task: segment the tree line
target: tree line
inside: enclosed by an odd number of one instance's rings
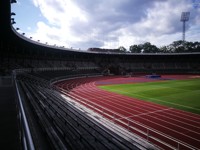
[[[128,50],[125,47],[121,46],[117,49],[121,52],[136,53],[181,53],[196,52],[200,52],[200,42],[192,42],[184,41],[178,40],[180,41],[175,41],[172,43],[166,46],[163,46],[159,48],[158,47],[154,45],[149,42],[143,43],[145,44],[131,45]]]

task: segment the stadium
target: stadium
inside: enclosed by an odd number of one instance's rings
[[[11,12],[11,5],[17,1],[0,0],[0,20],[1,24],[0,29],[0,46],[1,50],[0,55],[0,90],[1,98],[0,102],[1,120],[1,149],[28,149],[32,150],[37,149],[65,149],[80,150],[97,149],[101,150],[108,149],[129,149],[133,150],[148,149],[176,149],[185,150],[189,149],[193,150],[200,149],[200,97],[199,93],[200,87],[200,52],[182,53],[125,53],[105,51],[82,51],[74,49],[69,49],[47,45],[31,40],[20,34],[12,27]]]

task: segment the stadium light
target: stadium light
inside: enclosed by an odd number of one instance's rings
[[[17,23],[14,21],[11,22],[12,25]]]
[[[16,15],[13,11],[11,14],[12,17],[12,15]]]
[[[11,3],[17,3],[17,1],[15,0],[11,0]]]
[[[181,17],[181,22],[183,22],[183,36],[182,39],[184,43],[185,40],[185,25],[186,21],[189,21],[190,13],[191,12],[182,12]]]
[[[14,18],[11,18],[11,24],[15,24],[16,22],[15,23]]]

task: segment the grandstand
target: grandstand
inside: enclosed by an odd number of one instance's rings
[[[55,85],[53,83],[59,80],[68,80],[78,78],[97,77],[102,76],[107,72],[113,75],[124,75],[132,73],[135,75],[141,74],[145,75],[152,74],[200,74],[200,53],[191,53],[151,54],[141,54],[121,53],[115,52],[109,53],[93,51],[83,51],[72,49],[68,49],[61,47],[53,47],[48,45],[33,41],[16,32],[11,23],[11,13],[10,9],[15,0],[0,0],[0,20],[1,24],[0,31],[0,84],[1,100],[0,104],[1,118],[1,146],[7,149],[93,149],[157,149],[157,147],[140,137],[132,133],[120,126],[110,121],[94,111],[77,102],[77,97],[73,97],[67,94],[70,91],[63,91]],[[74,84],[69,89],[74,88]]]

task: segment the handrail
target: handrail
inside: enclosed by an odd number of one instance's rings
[[[105,110],[109,111],[112,115],[113,113],[113,121],[118,121],[125,125],[126,126],[130,129],[131,128],[134,130],[141,132],[143,132],[143,131],[137,128],[130,126],[130,122],[134,122],[133,123],[139,125],[139,126],[145,128],[147,130],[147,134],[143,133],[142,134],[146,135],[147,139],[149,139],[151,138],[164,145],[170,148],[173,146],[168,143],[164,143],[166,142],[159,140],[161,139],[155,139],[157,138],[149,135],[149,131],[152,131],[150,132],[155,133],[172,141],[177,143],[177,147],[172,147],[178,150],[181,145],[191,149],[195,149],[195,147],[179,140],[172,137],[168,135],[156,130],[142,124],[138,122],[135,122],[134,121],[127,118],[128,123],[122,122],[114,117],[118,116],[125,117],[120,114],[117,114],[117,113],[110,110],[108,110],[102,106],[100,106],[97,104],[90,101],[89,103],[84,103],[87,105],[93,106],[91,105],[92,103],[95,110],[96,109],[94,105],[95,105],[101,108],[103,110],[101,110],[104,114],[105,115],[110,115],[108,114],[109,113],[105,114]],[[62,93],[74,99],[77,99],[79,101],[85,102],[84,101],[88,102],[88,100],[75,94],[75,95],[79,97],[75,97],[72,95],[68,94],[68,91],[62,88],[58,87],[54,85],[51,85],[51,87],[55,88]],[[36,79],[37,81],[37,78]]]
[[[91,74],[85,74],[71,75],[57,77],[50,80],[50,85],[52,85],[57,82],[67,80],[79,78],[83,78],[87,76],[89,77],[98,76],[102,76],[102,74],[100,73],[93,73]]]
[[[22,137],[23,135],[22,140],[23,138],[22,142],[25,150],[35,150],[35,148],[31,134],[26,115],[23,104],[21,95],[20,94],[18,84],[16,78],[16,73],[14,69],[13,74],[13,78],[16,89],[18,100],[20,120],[20,122],[22,130]]]
[[[113,121],[118,121],[120,122],[129,128],[129,129],[132,128],[129,124],[131,122],[136,124],[146,129],[147,129],[147,134],[146,132],[147,139],[150,138],[154,138],[148,135],[149,131],[153,132],[161,136],[165,137],[165,138],[173,141],[177,143],[177,147],[179,150],[180,145],[184,146],[190,149],[195,150],[195,147],[186,143],[176,139],[172,137],[161,132],[146,126],[138,122],[133,122],[133,120],[127,119],[126,119],[128,122],[128,124],[126,124],[115,118],[115,116],[118,116],[125,117],[123,116],[122,115],[112,111],[113,110],[109,110],[106,108],[88,100],[76,94],[71,95],[67,93],[69,92],[68,91],[60,87],[57,88],[60,89],[60,92],[70,97],[72,97],[72,98],[82,102],[84,101],[88,102],[83,104],[88,105],[91,107],[92,106],[88,103],[92,103],[92,104],[97,106],[101,108],[102,110],[103,111],[103,109],[109,111],[114,116]],[[169,147],[170,147],[172,146],[167,143],[166,144],[163,140],[162,143],[160,140],[160,144],[161,143],[166,146]],[[105,113],[104,111],[104,115],[108,115],[110,114],[106,114]],[[139,130],[138,132],[142,131],[139,129],[138,129]],[[76,97],[73,96],[78,96],[78,98]],[[158,143],[159,141],[157,139]],[[93,107],[95,107],[94,105]]]
[[[44,90],[41,89],[44,88],[36,85],[32,85],[32,83],[30,87],[34,90],[36,91],[33,93],[37,92],[45,99],[47,99],[48,96],[48,99],[58,106],[59,106],[59,109],[58,111],[56,106],[56,108],[54,111],[58,112],[54,114],[57,114],[55,115],[60,114],[60,111],[59,111],[62,107],[62,110],[65,110],[64,105],[62,105],[60,106],[56,104],[60,103],[61,105],[60,101],[54,101],[55,96],[57,99],[57,97],[55,94],[54,96],[50,95],[54,92],[52,92],[50,87]],[[47,111],[51,109],[53,108],[54,110],[55,106],[52,106],[51,104],[51,107],[46,108],[45,106],[44,108],[46,111],[44,112],[49,112]],[[42,104],[42,108],[44,105],[43,101],[40,101],[40,103]],[[47,103],[52,104],[47,101],[44,103]],[[58,127],[59,128],[62,130],[62,128]],[[48,93],[51,92],[51,94]],[[63,118],[64,120],[66,119],[64,118]],[[50,105],[46,105],[49,106],[50,106]],[[45,95],[47,96],[44,96]],[[62,115],[61,116],[62,118]]]

